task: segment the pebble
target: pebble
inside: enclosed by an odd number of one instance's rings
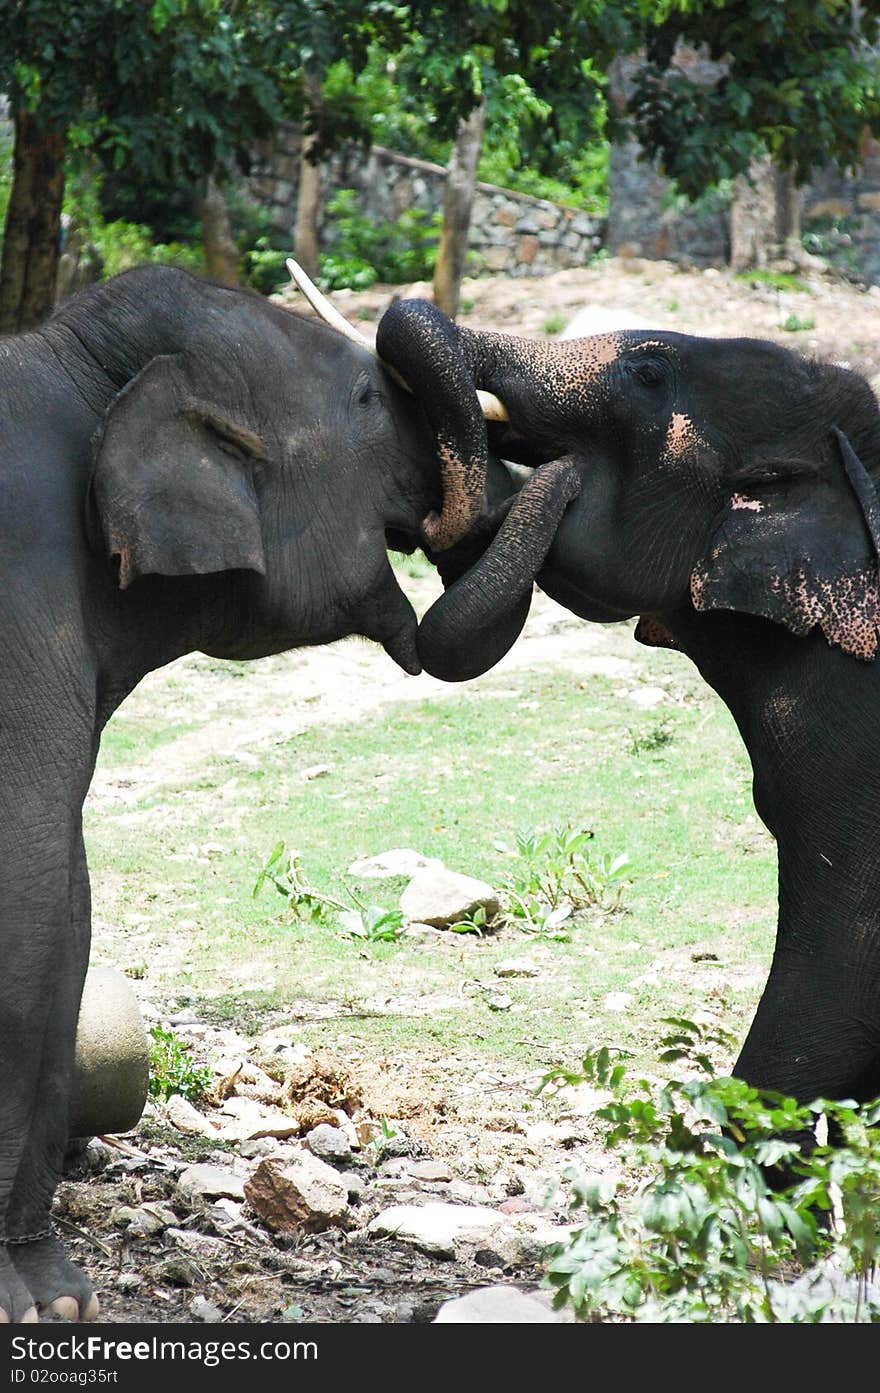
[[[305,1141],[311,1152],[320,1159],[334,1165],[343,1165],[351,1160],[352,1150],[348,1137],[338,1128],[326,1123],[321,1123],[306,1134]]]
[[[245,1200],[244,1177],[238,1175],[229,1169],[207,1164],[196,1164],[190,1166],[179,1175],[177,1183],[177,1192],[181,1199],[191,1206],[200,1200],[225,1196],[232,1199]]]

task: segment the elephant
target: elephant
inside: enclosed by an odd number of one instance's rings
[[[192,650],[223,658],[252,659],[357,633],[377,641],[406,672],[418,672],[417,620],[388,563],[388,546],[408,547],[445,501],[433,434],[419,404],[369,354],[322,324],[249,292],[211,284],[174,268],[143,267],[77,293],[33,332],[0,340],[0,527],[2,538],[0,713],[4,775],[0,792],[0,921],[5,965],[0,1018],[0,1317],[5,1322],[51,1317],[93,1319],[99,1304],[86,1275],[71,1263],[51,1230],[50,1211],[67,1143],[78,1011],[89,953],[90,898],[81,813],[105,722],[146,673]]]
[[[769,974],[733,1071],[752,1085],[810,1102],[816,1098],[870,1100],[880,1094],[880,579],[880,407],[866,380],[846,367],[809,359],[772,342],[633,329],[553,343],[456,326],[426,300],[392,304],[380,321],[376,349],[424,401],[442,454],[468,480],[474,521],[468,538],[455,544],[435,528],[433,556],[447,588],[420,624],[418,647],[424,669],[445,680],[468,680],[495,662],[515,640],[528,612],[534,584],[586,621],[636,621],[636,640],[683,651],[730,709],[751,760],[755,808],[778,844],[778,926]],[[482,423],[474,388],[496,394],[508,418]],[[487,442],[529,482],[519,491],[487,457]]]

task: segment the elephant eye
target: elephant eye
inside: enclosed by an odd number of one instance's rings
[[[641,383],[648,386],[655,386],[664,382],[666,375],[662,366],[655,361],[645,360],[636,363],[633,370],[636,376]]]

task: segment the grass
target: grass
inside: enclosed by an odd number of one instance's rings
[[[341,1046],[354,1039],[368,1051],[463,1051],[537,1065],[577,1055],[598,1038],[628,1046],[650,1068],[659,1018],[709,1005],[739,1031],[755,1005],[768,965],[774,924],[775,854],[752,809],[747,760],[730,716],[679,655],[638,650],[621,627],[608,640],[670,693],[660,711],[642,711],[622,695],[619,679],[547,666],[502,672],[441,694],[401,700],[354,720],[296,726],[296,693],[309,657],[299,653],[253,665],[229,665],[194,656],[150,677],[111,722],[99,759],[99,791],[138,758],[160,760],[164,779],[138,785],[130,802],[89,800],[86,822],[96,915],[95,956],[145,972],[144,989],[196,1000],[205,1015],[259,1030],[279,1011],[300,1021],[311,1043]],[[631,871],[622,914],[591,909],[574,917],[568,943],[541,943],[519,931],[389,943],[357,941],[331,924],[298,921],[270,886],[252,896],[259,868],[280,838],[298,851],[310,884],[342,900],[349,885],[366,903],[395,907],[404,882],[350,881],[345,870],[356,857],[407,845],[497,885],[511,872],[517,829],[548,829],[565,824],[592,828],[598,853],[630,855]],[[252,744],[227,748],[223,731],[253,722],[281,689],[292,710],[288,727]],[[504,980],[510,1010],[492,1011],[487,1000],[500,986],[493,967],[512,956],[532,959],[539,977]],[[626,993],[632,1000],[623,1012],[605,1002],[610,993]]]
[[[764,286],[774,289],[808,294],[812,293],[809,285],[800,278],[791,273],[759,269],[754,269],[736,274],[733,279],[740,282],[756,287]]]

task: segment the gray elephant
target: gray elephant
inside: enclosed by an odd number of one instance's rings
[[[48,1222],[67,1137],[77,1015],[89,952],[90,904],[81,815],[104,723],[144,674],[191,650],[244,660],[358,633],[378,641],[407,672],[418,672],[416,617],[393,577],[386,546],[411,545],[425,516],[443,505],[433,439],[421,410],[368,353],[313,319],[306,320],[251,294],[214,286],[170,269],[146,268],[78,293],[36,332],[0,341],[0,649],[0,725],[4,765],[0,795],[0,918],[4,964],[0,1023],[0,1320],[28,1321],[41,1310],[60,1317],[93,1319],[98,1305],[87,1279],[66,1257]]]
[[[603,622],[639,616],[636,638],[685,651],[730,708],[752,759],[756,809],[779,845],[779,922],[769,977],[735,1070],[753,1084],[811,1100],[817,1097],[870,1099],[880,1094],[880,667],[876,659],[880,621],[880,409],[866,381],[850,370],[805,359],[769,342],[629,331],[558,343],[532,341],[458,328],[425,301],[394,305],[381,320],[376,346],[422,396],[448,467],[469,481],[471,537],[457,546],[433,523],[434,556],[449,587],[421,624],[418,649],[425,668],[443,678],[460,681],[482,671],[512,644],[528,612],[533,582],[583,618]],[[535,470],[512,502],[505,479],[489,468],[495,522],[484,515],[487,437],[474,388],[489,389],[506,407],[507,420],[487,427],[493,449]]]

